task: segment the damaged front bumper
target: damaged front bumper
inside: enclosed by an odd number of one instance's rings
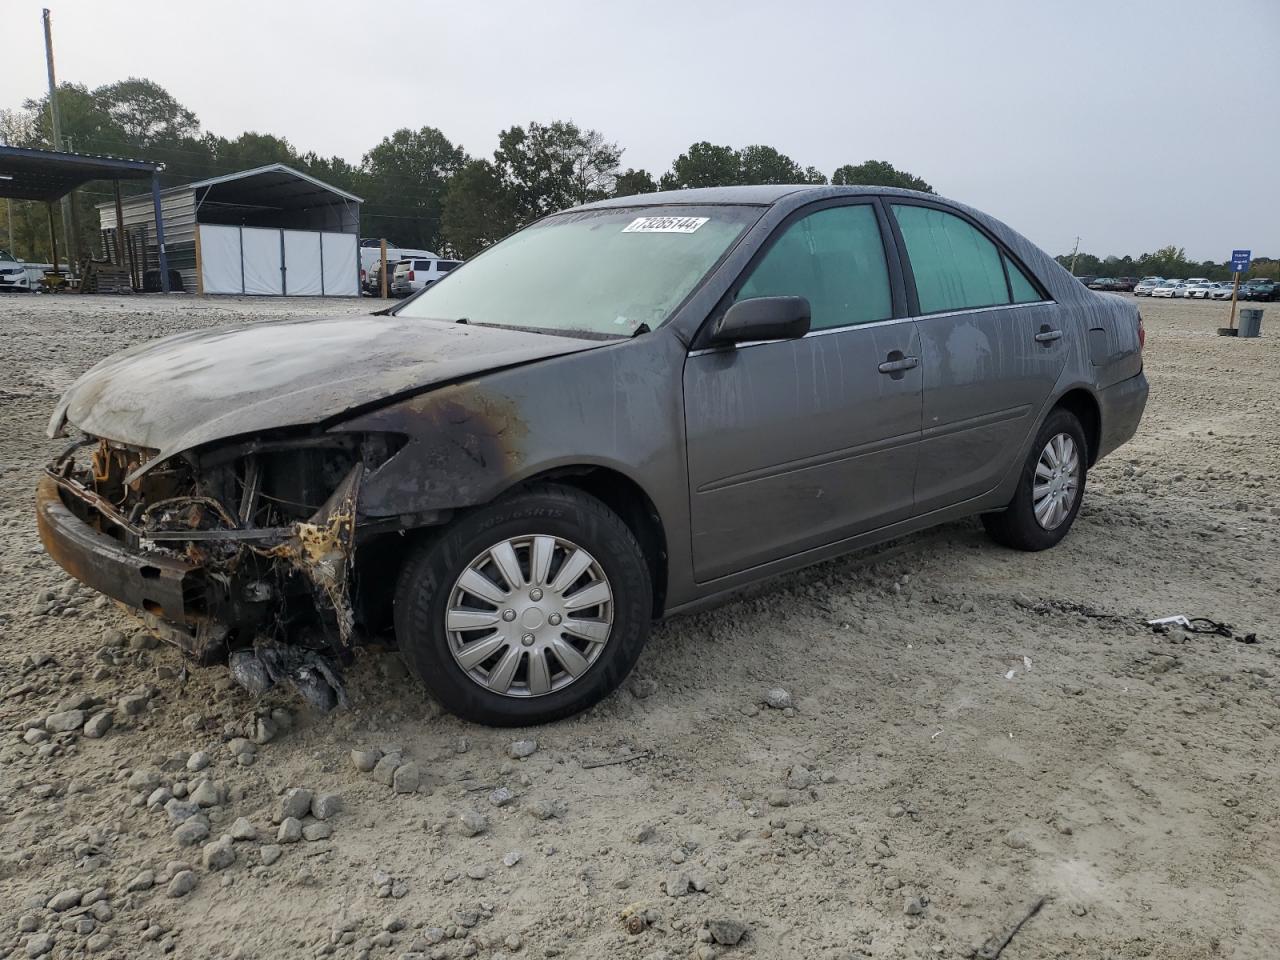
[[[354,561],[357,505],[364,464],[355,461],[319,509],[304,520],[257,527],[209,496],[178,496],[165,511],[166,523],[151,523],[150,512],[134,508],[128,516],[85,482],[97,474],[76,476],[67,461],[55,461],[45,472],[37,487],[37,520],[40,538],[48,554],[77,580],[135,610],[154,631],[205,665],[226,660],[232,650],[261,642],[297,642],[303,634],[311,647],[334,649],[352,644],[355,617],[350,597],[350,580]]]

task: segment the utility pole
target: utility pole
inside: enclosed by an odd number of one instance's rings
[[[1075,239],[1075,244],[1072,255],[1070,271],[1071,275],[1074,276],[1074,274],[1080,239],[1079,235]]]
[[[60,113],[58,105],[51,28],[51,18],[49,8],[44,8],[42,14],[45,42],[52,130],[54,150],[63,151]],[[61,209],[64,238],[72,263],[78,262],[79,257],[78,238],[74,236],[72,226],[71,207],[74,191],[61,199]]]

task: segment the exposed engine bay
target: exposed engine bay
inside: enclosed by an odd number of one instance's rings
[[[101,559],[67,555],[55,537],[45,536],[46,549],[84,581],[138,611],[149,627],[202,663],[230,662],[233,676],[254,694],[286,681],[317,707],[329,709],[344,702],[340,671],[356,637],[357,605],[353,598],[359,496],[362,479],[397,451],[399,438],[390,434],[324,434],[282,438],[250,438],[184,453],[153,464],[155,452],[85,435],[74,441],[48,466],[42,501],[55,494],[61,507],[120,548]]]

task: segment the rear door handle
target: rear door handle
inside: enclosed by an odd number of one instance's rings
[[[1062,331],[1055,329],[1049,329],[1045,326],[1040,332],[1035,335],[1035,341],[1042,343],[1049,343],[1057,340],[1062,337]]]
[[[888,374],[894,379],[902,379],[905,371],[915,368],[919,365],[919,357],[906,356],[900,351],[895,350],[890,352],[886,360],[878,365],[878,371],[883,374]]]

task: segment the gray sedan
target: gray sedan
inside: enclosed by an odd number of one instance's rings
[[[550,721],[583,710],[617,687],[638,659],[654,619],[712,604],[761,579],[975,513],[999,544],[1040,551],[1066,537],[1079,511],[1089,468],[1134,435],[1146,402],[1141,321],[1133,301],[1089,291],[1020,234],[976,210],[926,194],[881,188],[758,186],[622,197],[552,215],[516,233],[385,315],[276,322],[179,335],[105,359],[71,386],[53,414],[50,434],[73,438],[40,481],[37,516],[47,551],[77,578],[139,610],[151,627],[205,662],[232,661],[233,674],[255,690],[286,679],[325,707],[341,700],[340,661],[359,638],[389,629],[429,691],[450,710],[478,722],[509,725]]]

